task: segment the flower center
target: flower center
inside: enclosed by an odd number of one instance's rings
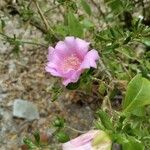
[[[74,54],[73,54],[69,56],[64,59],[62,66],[62,70],[64,71],[73,70],[77,70],[79,67],[81,63],[80,59]]]

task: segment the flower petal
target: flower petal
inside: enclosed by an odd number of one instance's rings
[[[100,130],[92,130],[88,132],[68,142],[63,144],[63,150],[92,150],[92,141],[95,136],[99,131]]]
[[[75,51],[76,49],[76,42],[74,37],[72,36],[68,36],[70,37],[66,37],[64,41],[67,46],[71,51]]]
[[[76,38],[77,50],[76,48],[77,53],[82,57],[80,58],[85,58],[83,57],[87,54],[89,47],[90,43],[83,40],[79,38]]]
[[[58,70],[56,64],[52,63],[53,62],[48,62],[45,68],[46,71],[50,73],[52,74],[50,75],[61,77],[62,75]]]
[[[71,54],[72,53],[66,43],[62,41],[60,41],[56,44],[55,49],[55,51],[60,58],[63,58]]]
[[[72,72],[70,70],[71,73],[66,75],[67,77],[68,78],[64,78],[63,83],[62,81],[63,85],[67,86],[69,83],[74,83],[78,81],[80,76],[82,72],[82,70],[74,71],[73,69]]]
[[[55,49],[53,47],[49,47],[48,50],[48,54],[47,58],[49,62],[52,62],[57,64],[60,60],[61,62],[61,59],[56,53]]]
[[[97,67],[96,62],[97,59],[98,61],[99,57],[98,52],[97,51],[93,49],[94,50],[89,51],[84,58],[84,59],[80,67],[83,69],[90,68],[91,67],[96,68]]]
[[[51,61],[51,58],[53,54],[55,49],[54,48],[50,46],[48,49],[48,60]]]
[[[61,77],[61,73],[60,75],[59,72],[56,72],[58,71],[54,68],[50,68],[46,66],[45,69],[47,72],[51,73],[51,75],[59,77]]]

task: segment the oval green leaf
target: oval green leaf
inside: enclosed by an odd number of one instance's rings
[[[144,78],[140,75],[138,75],[134,77],[130,82],[127,88],[126,97],[125,95],[125,100],[123,102],[123,112],[128,113],[138,109],[139,108],[144,107],[142,106],[149,105],[150,103],[150,81],[145,78]]]

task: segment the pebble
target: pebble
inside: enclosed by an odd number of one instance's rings
[[[39,113],[37,108],[36,105],[35,105],[31,102],[24,100],[20,99],[16,99],[14,102],[13,109],[13,115],[14,117],[23,118],[30,121],[32,120],[39,119]]]

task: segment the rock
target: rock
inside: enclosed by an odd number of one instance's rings
[[[35,119],[39,119],[39,115],[37,107],[31,102],[26,101],[21,99],[17,99],[14,101],[13,110],[13,116],[20,118],[22,118],[26,119],[30,121]]]

